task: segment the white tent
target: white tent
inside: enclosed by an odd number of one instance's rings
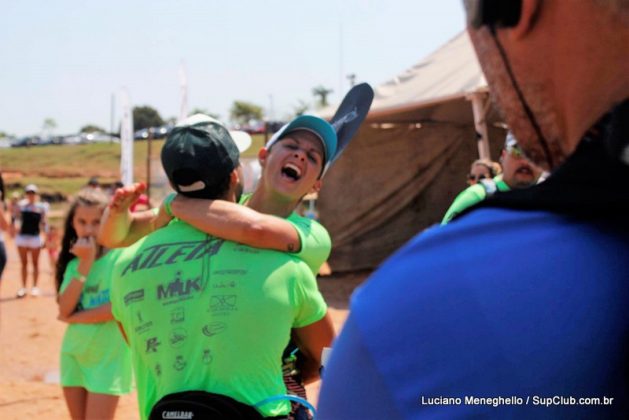
[[[326,176],[318,203],[321,220],[331,233],[334,249],[329,263],[334,271],[372,269],[417,232],[439,221],[456,194],[465,187],[465,177],[471,162],[480,156],[496,158],[504,137],[504,130],[488,98],[487,85],[467,33],[463,32],[414,66],[375,88],[375,99],[367,119],[344,154]],[[334,109],[328,109],[322,115],[331,115]]]

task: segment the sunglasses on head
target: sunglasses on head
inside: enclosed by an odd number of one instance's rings
[[[489,177],[484,174],[476,175],[474,175],[470,173],[470,174],[467,175],[468,179],[468,180],[473,181],[479,182],[479,181],[484,179],[488,179]]]

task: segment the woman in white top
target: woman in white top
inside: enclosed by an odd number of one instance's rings
[[[29,184],[25,188],[26,199],[19,202],[19,213],[20,227],[17,235],[15,239],[21,263],[21,274],[22,286],[17,293],[17,297],[22,299],[26,294],[26,286],[28,266],[28,256],[30,253],[33,270],[33,285],[31,289],[31,296],[37,296],[41,293],[37,286],[39,274],[39,258],[40,252],[45,243],[43,236],[47,226],[47,222],[46,215],[48,206],[44,203],[38,201],[37,187],[33,184]]]

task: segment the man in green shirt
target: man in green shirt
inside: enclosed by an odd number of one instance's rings
[[[285,253],[252,248],[212,237],[178,219],[149,235],[122,252],[114,270],[112,293],[112,310],[128,337],[133,353],[142,418],[146,418],[155,403],[166,395],[186,391],[200,390],[229,397],[250,406],[286,391],[282,381],[281,354],[289,339],[292,329],[297,342],[313,363],[310,373],[318,367],[322,347],[330,345],[333,331],[325,303],[317,289],[313,274],[304,262]],[[194,198],[219,199],[235,202],[239,195],[240,172],[237,149],[224,127],[217,122],[206,122],[173,129],[162,151],[162,162],[173,187],[181,194]],[[289,407],[287,401],[273,401],[256,408],[264,417],[287,414]],[[315,153],[324,154],[321,143],[310,142]]]
[[[513,189],[527,188],[537,183],[542,173],[542,169],[530,162],[524,155],[512,133],[508,132],[506,138],[504,147],[502,151],[500,161],[504,172],[490,180],[484,179],[462,191],[455,199],[447,211],[443,219],[441,224],[445,225],[464,211],[482,201],[488,196],[492,195],[497,192],[504,192]]]

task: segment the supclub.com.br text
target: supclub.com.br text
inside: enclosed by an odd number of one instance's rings
[[[467,405],[486,405],[496,407],[507,405],[529,405],[549,407],[554,406],[601,405],[612,405],[614,398],[605,396],[599,397],[550,396],[535,396],[518,397],[520,396],[479,397],[475,396],[453,397],[435,396],[437,397],[420,396],[420,405],[430,406]]]

